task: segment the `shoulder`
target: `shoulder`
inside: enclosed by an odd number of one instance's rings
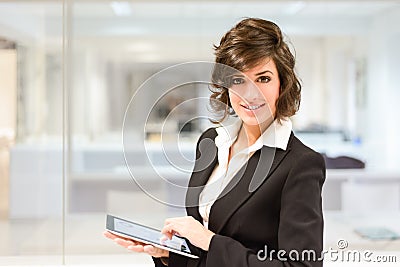
[[[204,139],[208,138],[214,140],[217,135],[217,132],[215,127],[210,127],[212,128],[209,128],[203,132],[202,133],[198,139],[198,142]]]
[[[203,132],[200,136],[197,141],[196,148],[196,159],[199,157],[201,148],[205,150],[206,149],[216,149],[215,142],[214,143],[215,138],[217,135],[216,129],[213,127],[211,128],[209,128]]]
[[[325,169],[325,163],[324,159],[322,155],[306,145],[293,134],[293,131],[289,140],[290,153],[290,157],[294,165],[299,164],[313,165],[318,165],[320,168]]]
[[[287,155],[286,162],[287,172],[288,172],[286,180],[285,185],[286,190],[291,190],[289,188],[301,185],[303,187],[307,187],[307,191],[314,186],[321,189],[326,177],[326,172],[325,161],[321,154],[309,147],[304,144],[292,133],[289,142],[290,150]]]
[[[289,146],[293,155],[298,157],[305,156],[316,158],[320,158],[323,159],[322,155],[303,143],[298,137],[297,138],[293,132],[292,131],[289,141]]]

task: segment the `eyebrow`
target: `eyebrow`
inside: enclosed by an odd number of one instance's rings
[[[255,76],[258,76],[264,74],[268,72],[272,74],[273,76],[273,72],[269,70],[264,70],[266,71],[263,71],[259,73],[255,74]]]
[[[255,75],[255,76],[259,76],[268,72],[272,74],[273,76],[274,74],[273,72],[269,70],[265,70],[265,71],[260,72],[256,74]],[[236,76],[237,77],[244,77],[244,75],[239,73],[240,74],[234,74],[229,76],[234,77]]]

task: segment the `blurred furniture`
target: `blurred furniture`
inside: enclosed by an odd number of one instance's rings
[[[328,169],[325,183],[323,189],[323,209],[328,210],[362,213],[368,213],[386,211],[400,211],[400,170],[376,170],[368,169]]]
[[[125,199],[128,194],[144,195],[127,170],[121,147],[117,145],[82,145],[74,147],[71,156],[71,171],[66,182],[66,205],[69,213],[86,212],[104,212],[109,207],[114,207],[119,203],[111,203],[108,201],[116,199],[117,192],[121,192],[121,197]],[[63,207],[62,194],[64,190],[62,180],[62,146],[58,144],[51,145],[17,144],[11,148],[10,177],[10,216],[15,218],[20,217],[41,217],[49,215],[60,216]],[[367,212],[373,210],[387,210],[398,211],[400,204],[400,170],[378,170],[366,168],[364,169],[328,169],[326,181],[323,190],[323,206],[325,210],[340,211],[354,211]],[[184,159],[178,157],[181,152],[189,160],[194,158],[193,143],[189,142],[181,146],[179,152],[174,149],[164,148],[167,152],[157,143],[151,144],[148,148],[146,156],[132,148],[128,153],[140,163],[134,169],[135,175],[145,182],[150,189],[165,195],[167,199],[177,202],[184,199],[184,194],[164,185],[155,174],[154,168],[164,177],[173,183],[185,186],[189,178],[191,166],[188,162],[180,164],[190,171],[184,172],[170,166],[170,161],[177,162]],[[155,166],[146,165],[144,160],[148,157]],[[166,159],[165,152],[170,158]],[[147,197],[148,201],[154,201]]]
[[[362,161],[353,157],[348,156],[344,156],[330,157],[325,154],[322,154],[324,158],[326,164],[326,168],[329,169],[361,169],[365,168],[365,163]]]

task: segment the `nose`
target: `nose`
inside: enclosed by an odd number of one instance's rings
[[[261,93],[259,89],[254,83],[250,82],[245,82],[241,87],[239,91],[238,89],[238,94],[244,101],[249,102],[253,101],[262,97]]]

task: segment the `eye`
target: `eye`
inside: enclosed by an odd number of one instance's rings
[[[232,77],[232,81],[231,79],[233,85],[236,85],[244,83],[244,79],[239,77],[234,77],[233,79]]]
[[[266,76],[261,76],[257,78],[256,82],[266,83],[270,81],[271,79],[270,77]]]

